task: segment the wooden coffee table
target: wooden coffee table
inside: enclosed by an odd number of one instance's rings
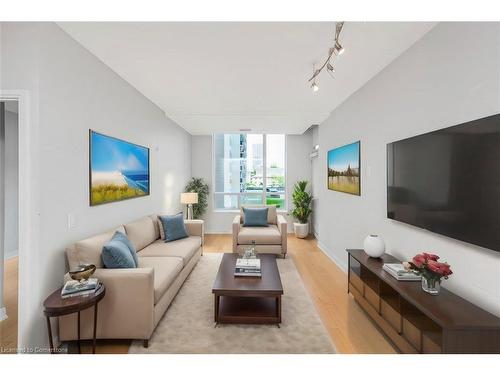
[[[223,257],[212,290],[214,297],[214,320],[216,324],[223,323],[248,324],[281,324],[281,297],[283,293],[283,289],[276,261],[276,255],[270,254],[261,254],[257,256],[261,261],[261,267],[262,277],[235,277],[234,272],[238,254],[226,253]]]

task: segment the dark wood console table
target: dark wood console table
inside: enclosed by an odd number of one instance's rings
[[[382,269],[384,263],[395,263],[401,261],[385,253],[381,258],[371,258],[362,250],[348,249],[348,292],[352,294],[356,301],[401,352],[410,353],[500,353],[500,319],[475,305],[443,288],[438,296],[429,295],[422,290],[420,282],[398,281]]]

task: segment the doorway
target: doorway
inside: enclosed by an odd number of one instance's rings
[[[15,353],[18,347],[18,286],[19,252],[19,124],[19,103],[15,100],[1,100],[0,105],[0,353]]]

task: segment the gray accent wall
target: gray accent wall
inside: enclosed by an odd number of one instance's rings
[[[449,280],[443,281],[443,286],[500,317],[500,253],[468,244],[386,218],[386,143],[495,114],[500,113],[500,23],[453,23],[445,22],[438,25],[337,108],[326,121],[319,126],[320,153],[318,175],[314,174],[319,198],[318,233],[319,245],[345,270],[347,261],[346,248],[362,248],[364,238],[370,233],[379,234],[386,242],[387,252],[403,260],[423,251],[437,253],[450,264],[454,273]],[[326,185],[326,156],[329,149],[361,140],[361,197],[327,190]]]

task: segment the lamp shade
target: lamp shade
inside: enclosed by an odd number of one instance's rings
[[[198,193],[181,193],[181,203],[184,204],[197,204],[198,202]]]

